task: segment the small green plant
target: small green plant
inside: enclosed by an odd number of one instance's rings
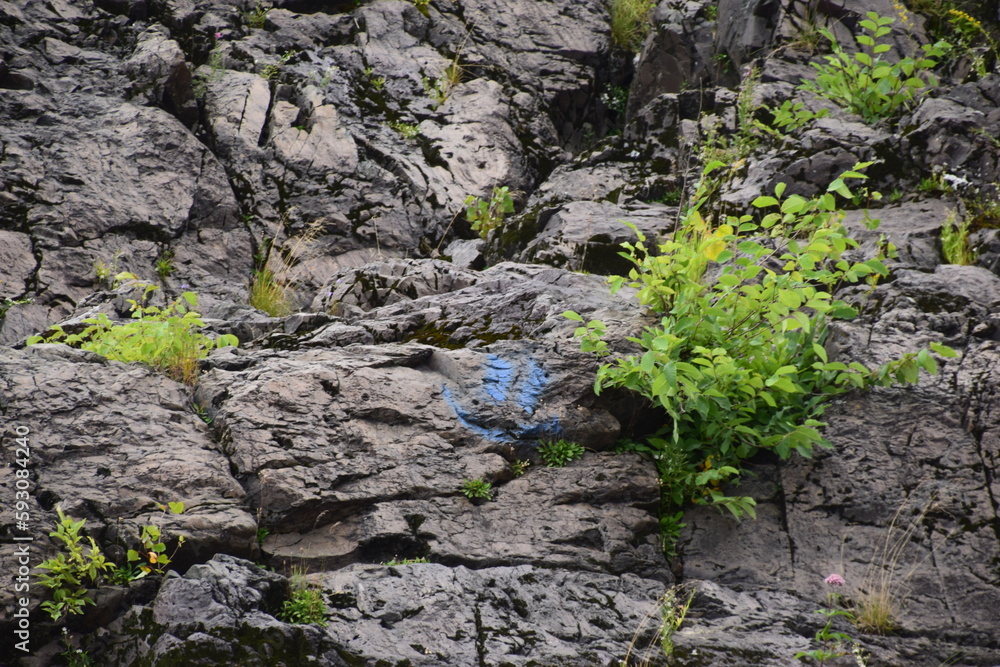
[[[430,0],[412,0],[413,4],[424,14],[427,15],[430,3]]]
[[[124,564],[126,565],[112,567],[108,572],[106,579],[111,583],[117,585],[126,585],[132,581],[139,579],[145,576],[137,564]]]
[[[389,567],[393,566],[417,564],[426,564],[430,562],[426,557],[421,557],[417,558],[406,558],[397,560],[396,558],[382,564]]]
[[[249,301],[250,305],[264,312],[273,317],[283,317],[293,313],[293,307],[289,300],[290,285],[279,280],[273,271],[267,268],[263,268],[254,272],[250,290]]]
[[[852,606],[850,619],[862,633],[885,635],[894,631],[900,627],[900,618],[904,609],[908,581],[913,575],[920,563],[913,564],[908,571],[901,571],[905,553],[925,525],[924,520],[933,503],[928,504],[918,511],[907,503],[903,503],[896,511],[887,529],[882,543],[877,546],[859,588],[852,597]],[[909,510],[915,514],[904,526],[899,521]]]
[[[87,652],[80,648],[74,646],[67,629],[63,626],[62,631],[62,637],[60,642],[64,650],[59,654],[63,659],[68,667],[95,667],[96,664]]]
[[[607,85],[604,91],[599,98],[605,107],[619,115],[624,113],[627,105],[629,90],[621,86]]]
[[[530,461],[525,459],[519,459],[511,463],[511,469],[513,474],[515,478],[523,476],[526,473],[527,469],[530,465]]]
[[[113,323],[103,312],[82,321],[89,326],[78,334],[69,334],[57,325],[52,327],[53,333],[47,337],[35,336],[27,338],[28,345],[46,342],[60,342],[99,354],[109,359],[126,362],[141,362],[162,370],[176,380],[192,385],[197,378],[198,370],[197,361],[206,356],[211,349],[238,345],[239,341],[234,335],[226,334],[214,339],[196,330],[204,326],[199,314],[193,309],[197,307],[197,295],[185,291],[180,298],[162,308],[150,306],[144,307],[134,300],[128,300],[132,305],[132,321],[121,324]],[[146,294],[156,287],[150,285],[146,287]]]
[[[945,261],[949,264],[970,265],[975,262],[976,257],[968,242],[969,226],[969,219],[964,219],[960,222],[956,222],[956,212],[950,212],[942,226],[941,233],[942,250]]]
[[[922,193],[930,195],[939,195],[950,194],[954,191],[951,186],[945,179],[945,173],[941,170],[937,170],[931,175],[922,179],[917,186],[917,190]]]
[[[613,42],[623,49],[636,53],[641,49],[643,43],[651,28],[650,16],[655,3],[648,0],[611,0],[610,5],[611,33]]]
[[[244,15],[244,18],[248,27],[255,29],[263,29],[266,24],[267,17],[270,11],[270,8],[266,8],[259,1],[253,10],[251,10]]]
[[[655,660],[651,653],[656,652],[669,659],[673,656],[674,648],[673,636],[682,626],[692,603],[695,593],[695,589],[685,590],[685,586],[672,586],[657,600],[655,612],[645,616],[633,636],[624,659],[618,663],[622,667],[629,665],[637,665],[644,667],[653,663],[660,664],[660,660]],[[659,625],[656,635],[656,646],[644,648],[638,646],[639,639],[651,622]]]
[[[678,206],[681,202],[683,198],[683,188],[677,187],[665,190],[663,194],[656,200],[659,202],[671,206]]]
[[[257,541],[259,546],[262,546],[267,537],[270,535],[271,531],[264,527],[259,527],[256,532]]]
[[[867,19],[860,22],[860,26],[869,33],[854,36],[861,49],[851,55],[844,51],[831,32],[825,29],[819,31],[831,44],[833,54],[825,56],[826,64],[811,63],[817,71],[817,79],[804,81],[800,88],[826,98],[860,115],[869,123],[892,117],[914,103],[919,97],[918,91],[930,85],[936,87],[937,81],[930,72],[939,62],[933,59],[943,57],[951,47],[947,42],[940,41],[932,45],[921,45],[922,55],[918,58],[907,57],[895,63],[884,61],[881,55],[889,51],[891,45],[876,42],[890,33],[893,19],[879,16],[876,12],[867,12]]]
[[[110,287],[110,279],[115,270],[101,259],[97,259],[94,263],[94,270],[96,281],[100,286]]]
[[[371,79],[370,82],[373,87],[376,91],[382,91],[384,87],[387,79],[383,76],[379,76]]]
[[[284,622],[294,624],[322,624],[328,619],[328,610],[323,598],[322,589],[307,582],[302,574],[294,574],[290,581],[290,598],[284,602],[279,617]]]
[[[673,638],[674,633],[679,630],[685,619],[694,597],[694,589],[685,595],[679,587],[671,587],[660,599],[661,624],[660,629],[660,644],[663,654],[668,657],[672,656],[674,647]]]
[[[275,79],[281,72],[284,65],[294,56],[294,52],[287,52],[279,57],[278,61],[275,63],[270,63],[263,66],[260,73],[263,78],[267,80]]]
[[[192,403],[191,407],[193,412],[206,424],[211,425],[214,420],[207,410],[206,406],[196,403]]]
[[[895,188],[889,195],[888,200],[891,203],[897,203],[902,200],[903,196],[903,192]]]
[[[832,630],[832,625],[836,617],[843,617],[851,622],[855,622],[854,614],[849,610],[844,608],[847,602],[843,596],[835,591],[827,594],[828,607],[815,612],[825,616],[827,620],[824,626],[815,633],[814,640],[818,647],[811,650],[796,653],[794,657],[799,660],[808,660],[819,666],[827,665],[827,661],[852,654],[856,663],[862,667],[866,664],[867,654],[850,635]],[[835,589],[846,584],[845,580],[838,574],[830,574],[824,582]]]
[[[420,134],[418,125],[405,123],[400,121],[395,121],[390,123],[390,127],[402,135],[405,139],[410,140],[416,139]]]
[[[156,261],[155,266],[155,270],[162,280],[166,280],[170,275],[176,271],[176,268],[173,263],[175,254],[173,250],[167,249],[162,252]]]
[[[571,462],[582,457],[585,451],[582,445],[562,439],[553,441],[543,441],[538,448],[538,454],[547,467],[562,467]]]
[[[460,64],[461,50],[460,48],[453,59],[444,69],[440,75],[433,79],[423,76],[422,80],[425,91],[429,97],[433,100],[435,108],[440,107],[448,98],[455,87],[460,84],[465,75],[465,68]]]
[[[20,305],[24,305],[32,303],[32,299],[28,298],[12,299],[5,297],[0,299],[0,321],[2,321],[8,311],[13,307]]]
[[[88,586],[97,587],[104,574],[114,566],[105,557],[92,537],[87,537],[89,549],[85,546],[82,531],[86,520],[75,521],[64,514],[57,504],[56,509],[58,520],[56,530],[49,535],[63,543],[61,552],[54,558],[42,562],[37,568],[48,572],[39,576],[39,583],[52,591],[53,599],[41,603],[42,608],[49,613],[53,621],[58,621],[68,614],[82,614],[86,604],[94,604],[93,600],[85,596]]]
[[[493,496],[493,491],[491,483],[481,478],[465,479],[460,489],[461,493],[471,500],[480,499],[492,500]]]
[[[164,536],[159,526],[150,524],[142,527],[139,537],[139,544],[137,549],[131,549],[127,551],[127,560],[131,563],[137,563],[142,577],[153,572],[162,573],[171,562],[178,549],[182,546],[185,540],[184,535],[178,536],[176,548],[168,557],[167,552],[167,545],[163,542]],[[165,506],[160,504],[160,508],[164,513],[181,514],[184,510],[184,502],[170,502]]]
[[[466,220],[471,223],[472,230],[478,232],[481,237],[485,239],[491,231],[499,227],[502,223],[506,214],[514,212],[514,203],[508,187],[494,187],[491,198],[487,201],[471,195],[465,199],[466,213]]]
[[[756,127],[776,137],[781,138],[819,118],[825,117],[830,112],[827,108],[814,113],[806,109],[802,103],[785,100],[779,108],[770,110],[774,118],[768,124],[754,118],[753,122]]]

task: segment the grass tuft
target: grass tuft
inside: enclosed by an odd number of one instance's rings
[[[639,52],[646,37],[651,29],[651,14],[654,4],[648,0],[612,0],[610,5],[611,31],[613,42],[624,49],[635,53]]]

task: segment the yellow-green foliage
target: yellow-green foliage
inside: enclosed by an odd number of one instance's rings
[[[640,233],[637,244],[623,244],[634,266],[629,275],[610,278],[613,293],[626,286],[637,288],[637,299],[656,316],[655,322],[631,340],[642,348],[642,354],[617,358],[599,368],[594,390],[619,386],[639,393],[664,411],[667,423],[658,434],[633,448],[651,453],[660,467],[666,512],[689,503],[714,503],[738,516],[754,515],[754,500],[724,495],[721,485],[739,477],[743,461],[766,449],[785,459],[795,452],[810,458],[814,447],[830,446],[820,433],[823,405],[830,397],[867,386],[917,381],[920,367],[934,373],[937,364],[926,349],[876,369],[829,360],[823,345],[829,319],[852,319],[857,310],[832,295],[837,286],[864,281],[872,285],[889,272],[884,263],[889,247],[867,261],[851,262],[844,254],[859,247],[842,226],[835,196],[854,197],[844,179],[865,179],[859,171],[871,163],[859,165],[830,184],[826,193],[811,200],[795,195],[784,197],[785,184],[778,184],[773,196],[760,196],[751,204],[760,211],[758,216],[731,217],[716,226],[700,210],[707,204],[702,183],[676,234],[651,250]],[[604,324],[567,311],[566,316],[582,323],[577,332],[583,350],[608,355]],[[935,344],[930,347],[944,356],[955,356],[952,350]],[[716,163],[705,166],[705,176],[724,165]]]
[[[917,91],[938,83],[929,71],[937,65],[935,58],[943,57],[951,48],[947,42],[940,41],[932,45],[921,45],[922,54],[918,58],[906,57],[894,64],[882,59],[882,55],[891,49],[890,44],[876,44],[877,40],[890,34],[893,19],[879,16],[876,12],[867,12],[867,19],[860,21],[860,26],[870,34],[860,34],[854,37],[860,48],[856,53],[846,53],[831,32],[825,29],[820,30],[821,34],[830,41],[833,54],[825,56],[826,64],[811,63],[817,70],[817,79],[804,81],[802,88],[827,98],[861,116],[870,123],[893,116],[919,98]]]
[[[942,249],[945,260],[948,264],[971,265],[975,260],[975,254],[968,244],[969,219],[964,219],[960,222],[956,222],[956,213],[950,212],[942,226],[941,235]]]
[[[325,622],[328,616],[328,610],[324,601],[321,589],[307,582],[301,574],[295,574],[291,580],[291,591],[290,598],[283,603],[282,611],[278,616],[285,622],[295,624],[321,624]]]
[[[28,339],[28,345],[44,342],[60,342],[94,352],[113,360],[128,362],[142,362],[165,372],[174,379],[191,384],[195,382],[198,373],[197,362],[216,347],[236,346],[240,343],[234,335],[226,334],[214,339],[198,331],[204,324],[196,311],[197,295],[186,291],[180,298],[162,308],[150,306],[145,307],[132,300],[132,320],[121,324],[112,322],[104,312],[82,321],[89,326],[79,334],[69,334],[57,325],[49,337],[35,336]]]
[[[612,40],[622,48],[634,52],[638,52],[651,28],[650,15],[655,4],[649,0],[611,0],[610,11]]]

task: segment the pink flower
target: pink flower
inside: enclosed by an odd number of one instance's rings
[[[831,574],[823,581],[828,585],[836,587],[843,587],[846,583],[844,578],[837,574]]]
[[[220,32],[215,32],[215,34],[214,35],[216,40],[221,39],[222,37],[222,33]]]

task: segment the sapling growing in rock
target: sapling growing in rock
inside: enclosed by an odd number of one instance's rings
[[[701,183],[677,231],[651,252],[639,231],[637,244],[625,243],[626,255],[635,265],[628,275],[609,278],[613,294],[626,286],[636,288],[638,301],[658,319],[631,341],[642,349],[641,354],[618,357],[600,367],[595,382],[596,393],[614,386],[636,391],[664,411],[666,425],[642,446],[657,462],[663,486],[664,512],[673,512],[688,503],[711,503],[729,510],[735,517],[754,516],[754,499],[724,494],[724,484],[738,480],[744,461],[764,450],[786,459],[794,452],[810,458],[815,447],[831,447],[821,434],[821,416],[829,398],[857,389],[918,381],[919,369],[936,372],[937,364],[928,349],[910,353],[875,370],[858,363],[830,360],[824,345],[830,319],[852,319],[859,311],[833,294],[839,286],[862,282],[872,285],[889,273],[885,261],[895,253],[892,245],[882,245],[874,258],[852,262],[846,254],[860,245],[844,229],[835,197],[854,197],[845,180],[865,178],[860,164],[831,183],[823,195],[809,199],[796,195],[784,196],[785,184],[778,184],[772,196],[762,196],[751,202],[759,216],[729,217],[714,226],[700,211],[706,204],[706,186]],[[579,314],[568,312],[563,315],[582,324],[576,331],[583,349],[604,357],[610,355],[603,321],[585,322]],[[932,343],[931,350],[944,357],[956,356],[948,347]],[[725,165],[714,163],[705,166],[705,175]]]

